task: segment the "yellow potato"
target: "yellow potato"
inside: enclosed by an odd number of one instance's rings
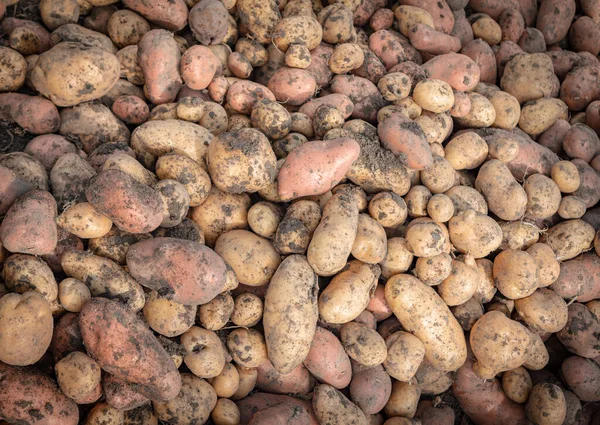
[[[113,224],[110,218],[99,212],[88,202],[84,202],[72,206],[66,209],[57,219],[57,224],[69,232],[83,239],[99,238],[107,234],[111,229]]]

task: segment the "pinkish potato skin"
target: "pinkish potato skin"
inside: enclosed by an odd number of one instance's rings
[[[188,10],[184,0],[154,0],[150,1],[140,0],[123,0],[123,4],[128,8],[140,14],[150,21],[170,31],[178,31],[184,28],[187,23],[188,14]]]
[[[162,200],[159,194],[150,187],[136,181],[124,172],[116,169],[110,169],[102,172],[91,180],[86,192],[86,198],[97,210],[106,215],[122,230],[131,233],[145,233],[156,229],[161,223],[163,218],[162,207]]]
[[[55,222],[57,214],[57,205],[55,199],[50,193],[45,191],[36,190],[28,193],[17,200],[7,212],[0,226],[0,239],[6,249],[14,253],[21,253],[35,255],[52,254],[57,244],[57,226]]]
[[[319,195],[329,190],[343,178],[350,168],[353,162],[357,159],[360,152],[360,148],[357,142],[348,138],[342,138],[323,141],[317,141],[305,143],[290,152],[280,170],[277,178],[278,184],[278,192],[282,199],[289,199],[311,195]]]
[[[8,120],[16,123],[28,132],[35,134],[43,134],[56,132],[59,128],[60,124],[60,117],[57,108],[51,101],[40,96],[29,96],[24,94],[14,93],[2,93],[0,96],[0,119]]]
[[[209,48],[200,45],[196,45],[185,51],[181,60],[181,74],[184,81],[189,88],[196,90],[201,90],[208,87],[216,74],[221,68],[221,64],[217,57],[212,52]]]
[[[88,354],[98,362],[102,369],[116,377],[132,384],[136,391],[152,400],[161,401],[167,401],[176,397],[181,387],[181,378],[171,358],[147,326],[137,317],[118,302],[100,298],[94,298],[85,304],[80,314],[79,321],[83,339]]]
[[[0,376],[2,380],[0,387],[0,417],[10,423],[36,425],[77,425],[79,420],[79,413],[77,404],[65,396],[58,388],[54,381],[38,370],[33,368],[19,368],[10,366],[0,362]]]
[[[172,238],[155,238],[139,242],[131,246],[127,253],[127,265],[132,276],[142,285],[158,291],[160,295],[165,296],[185,305],[197,305],[207,303],[222,291],[226,281],[226,267],[224,261],[213,251],[209,248],[196,242]]]
[[[143,405],[149,401],[147,397],[135,391],[133,385],[111,375],[106,375],[102,381],[102,386],[106,401],[113,408],[121,410],[130,410]]]
[[[112,106],[112,112],[120,119],[130,124],[140,124],[146,121],[149,115],[149,107],[143,100],[136,96],[130,95],[125,95],[117,98]]]

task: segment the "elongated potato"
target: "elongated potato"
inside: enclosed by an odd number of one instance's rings
[[[57,224],[64,229],[77,236],[84,239],[97,238],[106,235],[111,229],[112,225],[112,221],[106,216],[97,211],[90,203],[82,203],[74,205],[63,212],[57,219]]]
[[[456,215],[450,219],[448,228],[451,242],[460,252],[467,253],[476,258],[482,258],[494,251],[499,247],[502,241],[502,230],[494,219],[486,215],[471,209],[468,209]]]
[[[527,195],[524,189],[517,182],[506,165],[498,160],[490,160],[481,167],[475,182],[475,188],[482,192],[488,204],[489,209],[500,218],[504,220],[511,221],[519,219],[525,214],[527,203]],[[511,202],[505,202],[510,198]]]
[[[308,354],[315,331],[318,317],[317,300],[318,289],[316,276],[304,256],[293,255],[287,257],[280,265],[271,279],[265,297],[263,319],[263,324],[269,359],[277,371],[281,373],[289,373],[297,366],[302,363]]]
[[[443,371],[452,371],[457,369],[464,363],[467,354],[465,337],[462,329],[444,302],[434,290],[413,276],[405,274],[398,274],[389,279],[385,287],[386,300],[405,329],[419,338],[425,347],[425,357],[436,368]]]
[[[320,224],[315,231],[307,252],[308,261],[317,274],[321,276],[330,276],[338,272],[345,266],[347,259],[351,252],[358,229],[358,206],[354,197],[344,191],[340,191],[331,197],[324,208]]]
[[[58,298],[58,287],[51,269],[42,259],[31,255],[19,254],[13,254],[7,258],[3,265],[2,275],[6,287],[9,291],[23,294],[28,291],[35,291],[42,295],[46,300],[50,304]]]
[[[341,424],[356,425],[367,425],[369,422],[360,408],[349,400],[340,392],[328,384],[323,384],[316,387],[313,396],[312,400],[314,412],[320,424],[325,425]]]
[[[310,372],[314,376],[321,381],[338,389],[345,388],[350,382],[352,375],[352,369],[350,360],[338,338],[331,332],[321,327],[317,326],[316,331],[307,356],[304,361],[304,365]]]

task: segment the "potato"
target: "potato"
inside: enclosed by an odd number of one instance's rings
[[[145,102],[137,96],[127,95],[129,96],[120,96],[113,102],[112,109],[113,113],[120,119],[130,124],[140,124],[146,121],[149,115],[149,109]]]
[[[352,116],[353,118],[365,120],[369,122],[375,122],[377,116],[377,112],[381,107],[385,106],[385,101],[381,95],[375,84],[365,78],[347,75],[336,75],[331,82],[331,92],[338,94],[347,94],[354,105]]]
[[[10,365],[23,366],[32,364],[40,360],[50,345],[53,325],[52,314],[48,303],[39,293],[28,291],[22,294],[10,293],[0,298],[0,328],[4,329],[0,337],[0,361]]]
[[[553,250],[558,261],[562,261],[572,259],[588,249],[592,245],[594,237],[594,228],[587,223],[579,219],[574,219],[565,221],[554,226],[549,229],[544,236],[546,242]]]
[[[383,363],[387,355],[387,349],[384,341],[379,334],[362,323],[352,322],[348,322],[341,327],[340,334],[340,339],[347,354],[353,359],[362,365],[369,367],[378,365]]]
[[[431,152],[424,133],[415,122],[398,114],[393,114],[378,125],[378,135],[385,147],[397,155],[403,152],[406,156],[406,164],[411,168],[417,170],[421,170],[431,166],[433,163]]]
[[[321,327],[317,326],[309,351],[303,363],[310,372],[314,376],[321,381],[338,389],[346,387],[350,382],[352,375],[350,360],[339,340],[329,331]]]
[[[389,336],[386,340],[387,350],[387,355],[386,359],[383,363],[384,368],[390,376],[399,381],[406,382],[410,382],[414,376],[425,355],[425,348],[422,342],[415,336],[407,332],[399,331]]]
[[[3,265],[2,275],[6,288],[11,292],[22,294],[28,291],[34,291],[40,294],[50,304],[56,300],[58,296],[58,288],[52,271],[44,261],[31,255],[18,254],[14,254],[7,257]]]
[[[37,255],[49,254],[53,252],[57,244],[57,227],[55,221],[57,210],[56,202],[49,192],[37,190],[33,190],[17,199],[8,210],[0,226],[0,238],[5,248],[10,252]]]
[[[433,257],[423,258],[418,258],[414,268],[415,275],[424,283],[430,286],[434,286],[439,284],[448,277],[452,270],[452,258],[446,253],[442,253]]]
[[[600,324],[597,317],[585,306],[579,303],[574,303],[568,306],[568,319],[564,328],[558,331],[557,336],[560,341],[569,351],[582,357],[591,358],[597,357],[600,350],[597,343],[598,337],[597,335]]]
[[[567,323],[567,318],[568,314],[567,305],[562,298],[550,289],[540,288],[531,295],[527,297],[515,300],[515,307],[520,316],[531,329],[539,330],[552,333],[560,331]]]
[[[215,425],[235,425],[240,423],[240,413],[238,408],[235,403],[228,399],[224,398],[218,399],[215,407],[211,413],[211,417]]]
[[[537,135],[543,132],[549,128],[559,119],[566,119],[568,112],[568,107],[560,99],[543,98],[526,103],[521,110],[519,122],[519,127],[528,134]]]
[[[117,47],[122,48],[126,46],[138,44],[144,34],[150,30],[150,26],[146,20],[134,12],[127,10],[119,10],[111,15],[107,25],[108,34]]]
[[[481,379],[474,373],[473,364],[473,360],[468,359],[465,363],[458,371],[452,390],[458,401],[461,407],[469,417],[477,423],[488,423],[492,425],[500,425],[508,422],[520,425],[527,424],[524,406],[515,403],[507,397],[501,389],[500,383],[498,379],[485,380]],[[489,403],[490,407],[485,412],[481,410],[481,403]]]
[[[182,390],[178,396],[171,400],[166,402],[153,401],[153,408],[159,420],[163,421],[176,422],[183,425],[190,425],[196,423],[204,423],[209,417],[217,402],[217,394],[211,385],[204,380],[188,373],[181,374]]]
[[[439,113],[445,112],[451,109],[454,103],[454,95],[451,86],[443,80],[430,79],[421,81],[415,86],[413,93],[413,100],[424,109],[432,112]]]
[[[489,209],[501,219],[510,221],[519,219],[525,214],[527,201],[527,196],[525,191],[516,181],[505,164],[498,160],[489,160],[481,167],[475,182],[475,188],[481,191],[486,199]],[[505,201],[507,199],[512,199],[508,205]]]
[[[62,392],[74,401],[82,404],[95,402],[101,396],[101,371],[100,367],[92,358],[81,352],[75,351],[60,360],[55,366],[55,370],[58,384]]]
[[[565,383],[569,386],[581,401],[598,401],[599,397],[597,393],[597,384],[600,377],[600,369],[596,363],[590,360],[577,356],[572,356],[564,360],[561,366],[561,375],[564,379]]]
[[[404,223],[407,217],[407,208],[406,204],[402,198],[392,192],[381,192],[372,197],[369,203],[369,215],[384,227],[396,227]]]
[[[248,220],[250,228],[258,235],[272,240],[274,238],[280,222],[282,218],[281,210],[274,204],[267,202],[258,202],[251,207],[248,211]]]
[[[474,294],[477,289],[479,281],[479,272],[474,264],[470,265],[465,258],[465,262],[461,261],[453,260],[450,274],[438,285],[438,293],[445,303],[449,306],[456,306],[466,303]],[[474,258],[470,257],[471,261]]]
[[[386,258],[380,263],[381,267],[382,276],[387,279],[396,274],[408,271],[412,263],[414,257],[412,253],[409,249],[406,240],[400,237],[388,238]]]
[[[516,127],[519,122],[521,109],[518,100],[510,94],[503,91],[498,90],[486,96],[494,108],[495,112],[495,119],[491,126],[502,129],[511,130]]]
[[[91,296],[90,289],[82,282],[76,279],[71,278],[63,279],[58,286],[58,296],[60,304],[68,311],[77,313],[80,312],[86,302],[90,300]]]
[[[452,166],[456,170],[471,170],[481,166],[487,157],[488,151],[488,145],[480,136],[473,132],[467,132],[454,137],[448,142],[444,148],[445,158]]]
[[[3,376],[3,384],[0,390],[0,397],[2,401],[0,405],[0,414],[4,420],[14,423],[20,422],[39,423],[59,423],[67,425],[74,425],[79,423],[79,412],[76,404],[62,393],[52,379],[42,372],[33,368],[15,368],[0,362],[0,369]],[[37,415],[43,415],[42,419],[36,419],[32,414]]]
[[[295,106],[303,104],[313,96],[316,90],[316,80],[307,70],[295,68],[280,67],[268,81],[268,88],[274,95],[277,100]],[[281,22],[287,19],[293,18],[284,18]],[[293,17],[296,18],[304,18],[302,17]]]
[[[200,306],[198,310],[198,319],[204,328],[211,330],[218,330],[224,327],[230,319],[235,307],[233,299],[229,293],[221,293],[208,303]]]
[[[451,314],[443,300],[436,294],[434,290],[414,277],[406,274],[398,274],[390,278],[386,285],[386,300],[405,329],[419,338],[425,346],[425,356],[437,369],[445,371],[455,370],[463,363],[466,356],[466,345],[463,333],[458,323]],[[433,322],[442,316],[448,325],[443,328],[427,327],[422,324]],[[419,305],[414,304],[418,298]]]
[[[66,230],[84,239],[97,238],[104,236],[109,232],[112,226],[111,220],[106,216],[100,213],[89,203],[81,203],[68,208],[57,218],[57,224]]]
[[[580,302],[587,302],[597,298],[599,289],[597,283],[598,264],[600,263],[599,257],[593,253],[586,253],[576,258],[568,261],[566,261],[560,265],[560,274],[557,279],[552,285],[551,289],[558,293],[562,297],[566,299],[575,298]]]
[[[118,58],[110,52],[98,47],[87,47],[78,43],[62,42],[40,56],[33,69],[31,75],[32,83],[39,92],[50,99],[58,106],[70,106],[102,97],[106,94],[119,78],[120,67]],[[98,67],[99,62],[103,64],[102,68]]]
[[[51,30],[53,30],[65,24],[71,23],[75,23],[78,21],[80,14],[80,8],[77,0],[62,0],[57,2],[50,0],[44,0],[39,2],[40,11],[40,15],[44,24]]]
[[[540,229],[534,224],[523,221],[516,221],[512,222],[505,222],[500,224],[500,228],[502,229],[502,242],[499,249],[507,249],[522,250],[527,248],[538,242],[540,233]]]
[[[349,263],[347,268],[335,276],[323,291],[319,297],[319,313],[322,319],[328,323],[339,324],[347,323],[354,319],[367,307],[370,298],[374,292],[380,272],[379,267],[361,262],[358,260],[354,260]]]
[[[318,19],[322,27],[322,38],[324,42],[332,44],[343,43],[350,41],[355,31],[353,24],[353,11],[346,5],[342,3],[333,3],[323,8],[318,15]]]
[[[505,250],[500,253],[494,260],[493,275],[499,291],[506,297],[510,299],[517,299],[526,297],[532,294],[538,286],[538,281],[539,271],[535,259],[525,251]],[[514,264],[519,264],[518,268]]]
[[[7,65],[0,73],[0,92],[10,92],[19,90],[24,85],[27,71],[27,64],[23,56],[16,51],[7,47],[2,47],[0,50],[0,56]]]
[[[226,363],[221,373],[213,378],[209,379],[209,383],[212,385],[218,397],[229,397],[233,395],[237,390],[239,386],[239,375],[235,366],[230,363]]]
[[[101,387],[105,394],[105,398],[108,405],[114,409],[123,410],[128,410],[136,408],[143,405],[149,405],[149,399],[134,390],[135,386],[117,378],[111,375],[107,375],[103,380]]]
[[[430,222],[421,222],[413,225],[406,231],[406,240],[408,248],[415,256],[425,258],[433,257],[443,252],[447,241],[446,235],[440,226],[436,223],[432,221]]]
[[[454,89],[460,91],[468,91],[474,88],[480,80],[480,71],[476,63],[467,56],[455,53],[446,53],[435,57],[424,64],[423,69],[430,73],[430,78],[437,79],[447,82]]]
[[[288,373],[284,374],[279,373],[273,366],[270,361],[266,361],[257,368],[257,377],[256,386],[259,390],[277,394],[299,394],[306,395],[311,391],[314,385],[314,380],[306,368],[301,364]]]
[[[196,306],[184,305],[175,301],[162,297],[155,291],[151,291],[145,304],[143,310],[144,316],[148,324],[155,332],[168,337],[172,337],[180,335],[187,331],[194,323],[196,312]]]
[[[502,376],[502,388],[504,392],[509,398],[517,403],[525,403],[528,398],[533,385],[532,386],[532,381],[526,369],[522,367],[517,367],[519,368],[504,372]]]
[[[369,415],[374,414],[382,410],[386,404],[392,391],[392,382],[390,377],[381,365],[359,370],[354,374],[349,389],[351,399],[355,404],[359,406],[364,413]]]
[[[410,418],[414,417],[417,407],[418,401],[422,392],[416,384],[414,380],[409,383],[400,381],[395,381],[393,384],[391,396],[385,406],[384,410],[386,414],[391,417],[398,417],[400,416]]]
[[[368,425],[367,419],[359,407],[346,398],[343,394],[331,386],[326,384],[321,384],[316,387],[313,394],[312,403],[315,415],[319,424],[327,424],[342,423],[356,425]]]
[[[521,103],[542,98],[552,95],[558,83],[558,78],[554,75],[552,61],[548,56],[542,53],[535,53],[531,54],[519,54],[513,57],[506,65],[500,84],[501,89],[515,97]]]
[[[351,253],[354,258],[369,264],[377,264],[385,259],[387,252],[387,238],[383,226],[366,214],[359,214],[357,237],[355,238]]]
[[[563,392],[559,386],[549,383],[536,384],[531,390],[526,407],[526,413],[529,419],[537,423],[541,423],[550,425],[555,424],[559,425],[562,424],[566,416],[567,405]]]
[[[400,31],[405,37],[409,37],[409,31],[417,24],[425,24],[434,29],[434,22],[431,14],[426,9],[409,5],[401,5],[393,12],[398,21],[398,26]]]
[[[229,358],[223,344],[217,335],[213,332],[196,326],[193,326],[181,336],[180,340],[185,352],[183,360],[192,373],[197,376],[203,378],[211,378],[219,375],[222,371]]]
[[[239,14],[240,23],[246,28],[250,36],[260,44],[271,42],[271,35],[281,17],[276,1],[261,2],[253,0],[241,0],[236,3]]]
[[[175,180],[184,185],[189,195],[189,206],[193,207],[201,205],[205,201],[209,194],[210,188],[210,179],[208,175],[201,164],[184,155],[170,154],[161,156],[157,161],[156,166],[156,174],[161,179],[170,179]]]
[[[295,43],[305,44],[311,51],[320,44],[323,34],[323,29],[317,20],[309,16],[288,16],[280,20],[276,25],[273,31],[273,41],[277,48],[283,52],[286,52],[290,44]]]
[[[289,373],[305,359],[311,346],[307,343],[312,340],[316,327],[316,323],[318,318],[316,277],[305,257],[299,256],[289,256],[279,266],[271,279],[265,297],[263,321],[266,343],[270,361],[279,373]],[[301,304],[305,306],[299,311],[297,316],[291,316],[291,299],[295,305]],[[312,286],[313,290],[306,291],[307,286]]]
[[[263,303],[260,297],[251,293],[242,293],[236,297],[234,306],[230,318],[233,323],[238,326],[254,326],[261,320],[263,313]]]
[[[561,197],[560,190],[553,180],[541,174],[534,174],[525,180],[523,187],[528,197],[527,209],[526,216],[536,219],[542,219],[550,217],[556,213],[560,205]]]

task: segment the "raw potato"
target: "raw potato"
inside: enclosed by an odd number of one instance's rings
[[[459,251],[470,255],[476,258],[482,258],[494,251],[499,247],[502,241],[502,230],[495,220],[486,215],[471,209],[459,213],[450,219],[448,228],[451,242]]]
[[[340,339],[348,355],[362,365],[367,366],[375,366],[383,363],[387,356],[387,350],[385,342],[377,332],[360,323],[354,322],[350,322],[342,326],[340,333]]]
[[[160,180],[169,179],[178,181],[185,186],[189,196],[189,206],[194,207],[201,205],[208,197],[211,185],[210,179],[207,173],[199,163],[184,155],[171,154],[161,156],[156,163],[156,174]]]
[[[441,226],[432,221],[430,222],[421,222],[410,226],[406,233],[406,240],[408,249],[416,256],[423,258],[433,257],[442,253],[447,242],[447,237]]]
[[[156,332],[167,337],[174,337],[182,334],[188,330],[194,323],[196,312],[196,306],[187,306],[160,296],[156,291],[151,291],[149,294],[143,309],[144,316],[149,326]]]
[[[532,380],[527,371],[524,367],[517,367],[519,368],[504,372],[502,376],[502,388],[504,392],[509,398],[517,403],[525,403],[529,397],[529,395],[533,385]]]
[[[491,160],[484,163],[480,170],[475,181],[475,189],[481,191],[487,202],[490,210],[500,218],[504,220],[511,221],[519,219],[525,214],[527,201],[527,196],[525,191],[517,182],[506,165],[498,160]],[[510,198],[510,202],[505,201]]]
[[[60,304],[68,311],[77,313],[81,311],[86,302],[91,299],[91,293],[88,287],[82,282],[76,279],[70,278],[65,278],[58,286],[58,296]]]
[[[466,344],[463,332],[459,324],[453,316],[444,302],[434,290],[414,277],[406,274],[399,274],[390,278],[386,284],[385,292],[387,301],[404,328],[419,338],[425,346],[425,357],[435,368],[445,371],[455,370],[463,364],[466,357]],[[440,319],[448,324],[443,327],[433,325]]]
[[[387,239],[384,228],[376,221],[366,214],[359,214],[358,229],[351,253],[354,258],[369,264],[377,264],[385,259],[387,252]]]
[[[526,407],[526,413],[529,419],[537,423],[541,423],[549,425],[561,425],[565,419],[567,407],[565,397],[563,392],[559,386],[549,383],[535,385],[531,390]]]
[[[225,326],[234,312],[235,305],[232,296],[228,293],[221,293],[208,303],[200,306],[199,305],[197,317],[203,327],[209,330],[219,330]]]
[[[549,245],[542,243],[535,243],[527,249],[527,253],[533,257],[539,269],[538,284],[539,287],[545,287],[550,285],[557,280],[561,271],[561,267],[552,249]]]
[[[180,340],[182,345],[185,350],[185,355],[183,360],[192,373],[197,376],[203,378],[212,378],[218,376],[223,370],[227,361],[225,350],[222,343],[218,337],[214,332],[199,327],[193,326],[181,336]]]
[[[314,376],[321,381],[338,389],[344,388],[350,383],[352,375],[352,370],[350,360],[338,338],[331,332],[321,327],[317,326],[311,346],[307,356],[304,360],[303,364],[310,372]]]
[[[397,381],[393,383],[392,393],[384,409],[386,414],[391,417],[397,417],[399,416],[411,418],[415,415],[419,399],[421,395],[421,390],[414,380],[407,382]]]
[[[493,272],[494,278],[499,291],[506,297],[510,299],[518,299],[526,297],[532,294],[538,288],[539,272],[537,264],[534,258],[526,252],[513,250],[504,250],[494,259]]]
[[[413,91],[413,100],[424,109],[432,112],[439,113],[445,112],[451,109],[454,104],[454,95],[451,86],[444,81],[432,79],[430,80],[423,80],[416,84]]]
[[[112,221],[106,216],[100,213],[89,203],[81,203],[73,206],[65,210],[57,219],[57,224],[64,229],[77,236],[84,239],[98,238],[107,234],[110,230],[112,226]]]
[[[424,283],[430,286],[434,286],[439,284],[448,277],[452,271],[452,265],[453,261],[451,256],[445,252],[432,257],[426,258],[418,258],[414,268],[415,275]]]
[[[399,381],[406,382],[410,382],[414,376],[425,355],[425,348],[422,342],[415,336],[406,332],[400,331],[392,334],[386,339],[387,351],[387,357],[383,364],[386,370],[390,376]]]
[[[330,425],[341,423],[352,425],[368,425],[367,419],[359,407],[346,398],[343,394],[328,384],[323,384],[316,387],[313,395],[312,402],[313,408],[319,424]]]
[[[589,224],[579,219],[575,219],[565,221],[554,226],[549,229],[545,236],[545,241],[553,250],[558,261],[562,261],[571,259],[577,256],[591,247],[594,239],[595,233],[594,228]]]
[[[51,304],[58,298],[58,288],[52,271],[44,261],[34,256],[22,254],[14,254],[5,258],[3,266],[2,276],[6,287],[9,291],[22,294],[28,291],[34,291],[42,295],[45,300]]]
[[[395,227],[399,226],[405,222],[408,213],[406,204],[404,199],[392,192],[385,192],[385,191],[377,194],[369,201],[368,210],[371,217],[384,227]]]
[[[209,417],[211,411],[215,408],[217,401],[217,394],[211,385],[206,381],[191,374],[185,373],[180,375],[182,380],[181,391],[177,397],[167,402],[163,402],[153,401],[153,407],[157,416],[161,421],[176,422],[182,424],[204,423]]]
[[[101,395],[100,385],[101,381],[101,371],[100,367],[92,358],[81,352],[76,351],[58,361],[55,366],[55,370],[57,381],[62,392],[70,398],[80,404],[90,403],[96,401]]]

